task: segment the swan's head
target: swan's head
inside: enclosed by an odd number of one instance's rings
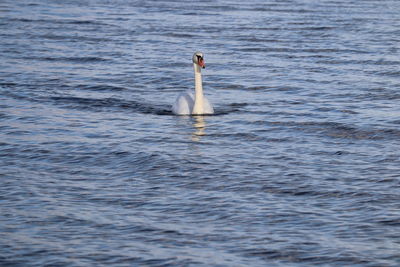
[[[193,56],[193,63],[194,63],[198,65],[202,68],[204,69],[205,68],[205,64],[204,57],[202,52],[195,52]]]

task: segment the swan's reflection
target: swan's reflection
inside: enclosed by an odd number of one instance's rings
[[[206,127],[206,122],[204,118],[204,116],[193,116],[194,120],[193,127],[194,125],[195,130],[192,134],[192,141],[196,142],[200,141],[201,137],[206,135],[205,131]]]

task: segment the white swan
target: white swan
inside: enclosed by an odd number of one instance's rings
[[[205,68],[205,63],[203,53],[199,52],[195,52],[193,56],[193,62],[195,77],[195,94],[193,94],[193,90],[188,90],[178,96],[172,108],[172,112],[177,115],[198,115],[213,114],[214,112],[213,107],[203,93],[202,83],[201,68]]]

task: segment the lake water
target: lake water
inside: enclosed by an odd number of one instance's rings
[[[0,266],[332,266],[400,266],[400,0],[347,1],[343,0],[163,1],[141,1],[97,0],[91,1],[1,0],[0,8]],[[204,52],[207,68],[203,70],[204,90],[217,112],[212,116],[188,117],[171,115],[170,107],[179,93],[194,86],[191,56],[197,50]]]

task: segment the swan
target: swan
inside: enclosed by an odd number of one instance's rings
[[[177,98],[175,102],[172,107],[172,112],[176,115],[200,115],[213,114],[214,110],[212,105],[204,95],[203,93],[202,82],[201,68],[205,69],[205,64],[204,57],[202,52],[195,52],[192,59],[193,63],[195,78],[195,90],[193,95],[193,90],[190,89],[185,92],[181,93]]]

